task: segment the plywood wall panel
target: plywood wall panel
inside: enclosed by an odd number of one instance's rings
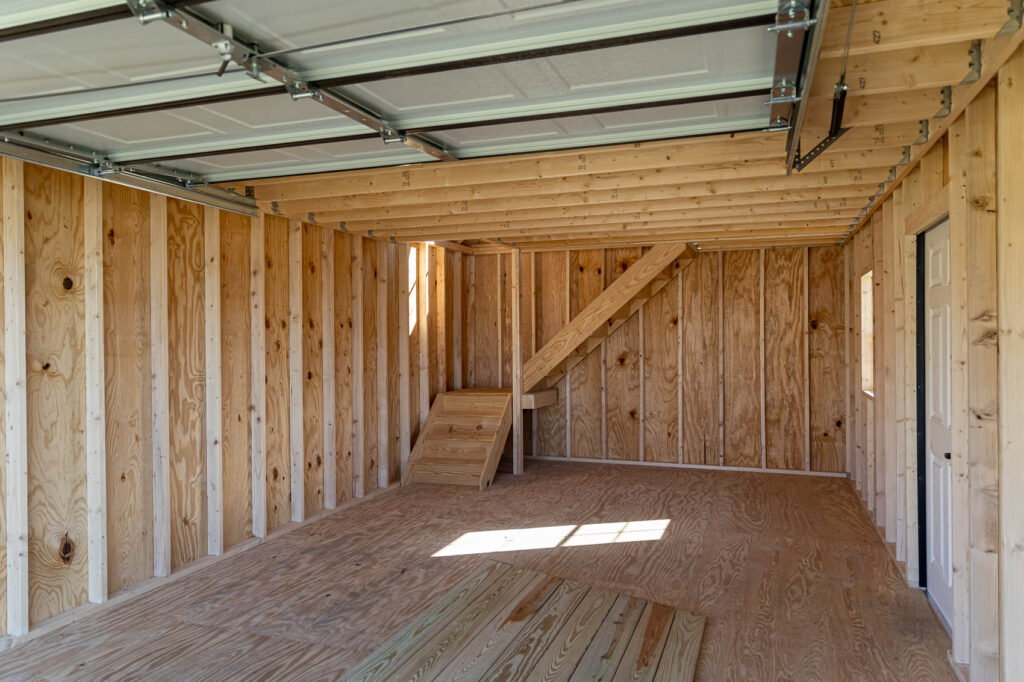
[[[266,412],[267,426],[266,457],[267,523],[268,531],[290,521],[289,408],[288,353],[289,340],[288,335],[289,305],[288,282],[288,220],[274,216],[266,216],[265,239],[266,390]]]
[[[247,216],[224,211],[221,215],[220,238],[221,309],[222,459],[224,548],[228,548],[252,536],[252,485],[250,412],[251,398],[251,349],[249,290],[240,284],[247,281],[249,274],[251,219]]]
[[[85,468],[84,301],[84,234],[82,218],[82,179],[28,164],[24,165],[27,389],[29,618],[32,625],[86,601],[87,596],[87,540]]]
[[[804,469],[807,426],[805,419],[805,368],[806,341],[804,333],[804,305],[806,250],[800,248],[768,249],[765,254],[765,304],[766,314],[765,328],[766,440],[768,468]]]
[[[602,348],[597,348],[571,370],[570,378],[571,412],[571,453],[572,457],[593,458],[602,458]],[[569,275],[570,297],[570,312],[573,318],[603,291],[605,279],[604,271],[605,267],[603,250],[579,250],[570,253]]]
[[[538,287],[537,294],[537,349],[541,348],[550,339],[567,323],[567,291],[566,252],[546,252],[537,254],[536,262]],[[546,456],[566,456],[566,397],[567,383],[564,377],[557,385],[559,395],[557,404],[538,410],[538,454]],[[480,282],[480,274],[478,269],[476,281]]]
[[[677,280],[673,279],[669,284],[645,304],[643,319],[644,349],[644,413],[643,417],[645,461],[677,463],[679,450],[678,416],[679,412],[678,397],[678,328],[680,317]]]
[[[205,361],[204,328],[204,259],[203,208],[194,204],[168,199],[168,322],[170,355],[169,362],[170,493],[171,511],[172,570],[206,555],[207,525],[205,461]]]
[[[718,253],[701,253],[683,273],[683,463],[719,465],[719,334],[720,278]]]
[[[6,408],[0,411],[0,635],[7,634],[7,550],[6,541],[7,531],[6,508],[7,469]],[[4,191],[0,191],[0,282],[4,282],[4,241],[3,218],[4,213],[3,200]],[[0,323],[0,376],[5,378],[0,384],[6,384],[6,371],[5,363],[6,343],[3,329],[4,325]],[[4,305],[5,298],[4,287],[0,285],[0,319],[6,320]],[[0,398],[6,406],[6,385],[0,385]],[[0,162],[0,183],[3,183],[3,164]]]
[[[106,394],[106,427],[108,591],[113,594],[149,578],[153,572],[152,405],[151,401],[149,222],[150,198],[146,192],[103,182],[103,213],[104,339]]]
[[[349,236],[339,233],[334,235],[334,293],[335,319],[323,323],[335,325],[335,383],[337,471],[336,476],[336,500],[339,505],[353,496],[352,468],[353,464],[352,397],[352,342],[353,336],[351,302],[351,264],[352,242]]]
[[[762,462],[761,423],[762,414],[761,367],[761,295],[760,252],[756,250],[727,252],[723,254],[724,330],[724,464],[728,466],[760,467]]]
[[[323,284],[321,270],[322,229],[319,225],[302,224],[302,357],[304,473],[304,511],[307,518],[323,509],[323,436],[323,329],[322,292]]]
[[[844,252],[841,247],[810,247],[808,254],[809,333],[808,337],[810,409],[810,462],[812,471],[841,472],[845,469],[846,436],[845,411],[844,315],[843,277],[844,273]]]
[[[363,354],[364,364],[363,381],[364,399],[363,422],[364,446],[363,479],[366,493],[378,487],[377,406],[377,383],[376,379],[378,368],[377,343],[377,303],[376,299],[378,272],[378,267],[386,267],[386,263],[378,263],[376,240],[367,239],[362,242],[364,271],[363,282]]]
[[[473,386],[482,387],[496,387],[500,385],[500,367],[501,355],[498,343],[499,333],[499,303],[498,274],[499,270],[498,255],[477,255],[473,257],[474,267],[473,275],[475,287],[468,324],[475,340],[471,361],[472,367]]]
[[[616,330],[605,342],[606,399],[605,412],[607,459],[637,461],[641,458],[639,450],[640,410],[639,343],[639,320],[634,316]],[[606,249],[605,256],[606,287],[610,285],[641,257],[640,248]]]

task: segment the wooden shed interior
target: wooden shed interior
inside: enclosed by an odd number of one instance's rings
[[[0,679],[293,679],[1024,680],[1024,12],[1020,0],[302,0],[7,0],[0,4],[0,247],[3,402],[0,424]]]

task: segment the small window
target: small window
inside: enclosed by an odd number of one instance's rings
[[[869,271],[861,277],[861,365],[861,386],[863,391],[873,395],[874,389],[874,349],[873,326],[873,272]]]

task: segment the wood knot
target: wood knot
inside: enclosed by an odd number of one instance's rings
[[[48,371],[51,367],[51,363],[49,362],[45,362],[41,367],[43,371]]]
[[[113,246],[115,243],[115,234],[113,229],[111,229],[108,233],[108,239],[109,243]]]
[[[311,371],[307,371],[307,380],[311,380],[313,375]]]
[[[279,477],[279,473],[277,467],[273,467],[271,473],[272,480],[276,481]]]
[[[842,420],[837,420],[835,423],[836,427],[838,428],[842,428],[843,424]]]
[[[811,319],[810,324],[811,329],[817,329],[818,327],[818,321],[816,320],[812,320]]]
[[[637,417],[637,410],[632,408],[629,412],[630,417],[634,419],[638,418]]]
[[[75,546],[67,533],[65,533],[62,538],[59,550],[59,554],[62,561],[65,565],[70,565],[73,559]]]
[[[62,281],[62,285],[65,290],[71,290],[74,285],[73,280],[69,277],[65,277]]]

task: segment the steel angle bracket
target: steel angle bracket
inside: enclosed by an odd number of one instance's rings
[[[839,129],[835,135],[831,134],[821,141],[805,155],[801,156],[800,153],[799,142],[793,164],[793,169],[799,172],[811,163],[849,130],[848,127]]]

